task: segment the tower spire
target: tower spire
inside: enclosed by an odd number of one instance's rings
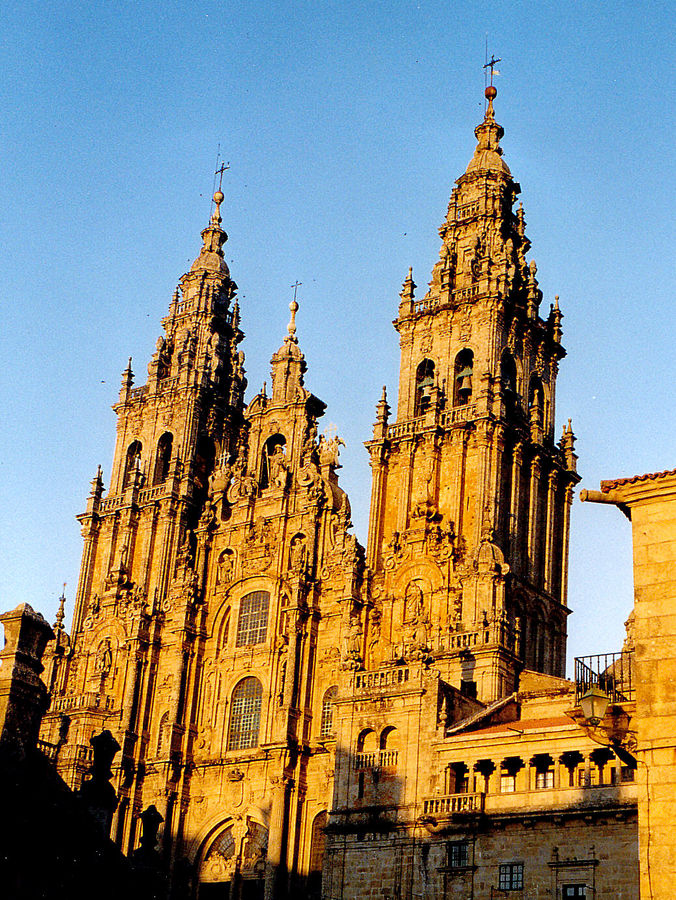
[[[225,196],[219,188],[213,195],[213,201],[215,205],[214,211],[211,216],[209,224],[201,233],[203,245],[198,256],[191,266],[191,272],[203,272],[228,276],[229,270],[224,258],[223,247],[228,238],[227,234],[221,227],[222,220],[220,209]]]

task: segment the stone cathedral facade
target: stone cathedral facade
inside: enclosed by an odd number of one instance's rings
[[[636,824],[631,779],[611,752],[604,757],[561,710],[575,704],[565,675],[567,566],[571,500],[578,480],[571,423],[555,438],[555,398],[562,332],[558,299],[544,312],[516,183],[503,160],[491,89],[473,157],[454,188],[440,234],[443,243],[427,291],[418,296],[411,271],[403,284],[395,324],[402,354],[395,417],[383,389],[368,450],[373,474],[367,549],[350,532],[350,503],[337,477],[340,438],[319,428],[325,405],[306,385],[306,364],[296,336],[294,301],[287,335],[271,360],[271,384],[246,403],[237,287],[224,260],[219,190],[198,258],[179,282],[142,384],[135,386],[130,360],[117,404],[117,442],[106,493],[100,469],[81,517],[84,550],[71,632],[66,634],[61,610],[46,670],[52,698],[42,737],[57,747],[59,772],[75,788],[87,770],[92,735],[108,727],[122,747],[113,783],[119,799],[110,834],[126,854],[139,844],[139,814],[152,803],[164,818],[159,839],[174,896],[242,900],[291,896],[317,898],[489,897],[497,889],[523,896],[590,897],[605,876],[616,897],[630,898]],[[591,821],[618,850],[605,874],[588,832]],[[531,854],[531,882],[555,893],[526,892]],[[526,830],[523,810],[546,834]],[[570,846],[558,834],[565,822]]]

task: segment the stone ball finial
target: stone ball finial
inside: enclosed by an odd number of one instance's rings
[[[490,85],[485,88],[485,97],[490,101],[494,100],[497,95],[497,89],[492,85]]]
[[[224,196],[223,191],[219,190],[214,193],[213,197],[213,201],[218,205],[222,203],[224,199]]]

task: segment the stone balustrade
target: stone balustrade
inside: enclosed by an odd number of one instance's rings
[[[483,813],[485,804],[485,793],[459,793],[427,798],[423,802],[423,815],[437,818],[449,816],[460,813]]]
[[[365,752],[360,752],[356,753],[354,763],[354,768],[358,770],[381,768],[393,768],[397,766],[398,760],[398,750],[388,749]]]

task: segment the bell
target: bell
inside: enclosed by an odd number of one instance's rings
[[[458,393],[461,395],[467,396],[471,394],[472,390],[472,383],[471,379],[472,373],[472,368],[465,368],[457,375],[458,385]]]

